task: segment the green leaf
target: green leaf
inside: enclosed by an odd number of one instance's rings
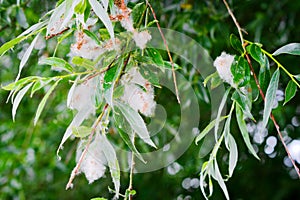
[[[90,30],[84,29],[83,32],[89,37],[96,42],[97,45],[100,45],[101,43],[99,39],[96,35],[97,34],[93,34],[95,33],[88,31]]]
[[[160,21],[156,20],[154,20],[150,21],[147,25],[147,27],[149,27],[153,25],[154,24],[158,23]]]
[[[125,89],[124,85],[120,85],[116,87],[113,93],[113,97],[117,99],[121,97],[122,95],[123,97],[124,91],[124,87]]]
[[[49,65],[54,67],[57,68],[64,70],[68,72],[73,72],[74,69],[73,68],[69,63],[64,60],[60,58],[54,57],[49,57],[44,59],[39,62],[39,65]]]
[[[262,62],[263,64],[264,58],[264,54],[262,52],[260,47],[255,44],[249,44],[251,45],[247,46],[247,50],[250,54],[252,58],[256,61],[261,64]]]
[[[83,14],[87,6],[86,0],[82,0],[84,1],[81,1],[76,5],[74,9],[75,13],[82,14]]]
[[[233,48],[241,53],[245,52],[244,51],[242,47],[242,45],[238,37],[233,34],[231,34],[230,37],[230,43]]]
[[[161,55],[158,50],[157,50],[153,48],[147,48],[146,51],[147,55],[151,57],[154,63],[155,64],[159,66],[164,66],[164,61]]]
[[[106,72],[104,78],[104,80],[103,87],[105,91],[109,89],[112,85],[115,79],[118,67],[117,69],[117,67],[113,67],[111,68],[107,71]]]
[[[220,85],[224,83],[223,82],[219,75],[218,74],[217,70],[215,73],[216,73],[216,76],[213,76],[211,79],[211,85],[210,89],[212,90],[216,88]]]
[[[19,80],[15,82],[13,82],[5,86],[2,86],[1,88],[8,91],[14,90],[18,88],[21,88],[28,83],[33,81],[41,77],[33,76],[28,76],[30,77],[26,77]]]
[[[251,76],[250,75],[250,68],[249,68],[247,60],[243,57],[241,55],[238,59],[238,61],[233,63],[231,67],[231,71],[233,75],[233,79],[234,83],[240,87],[242,87],[248,84],[250,81]]]
[[[82,138],[87,136],[91,134],[92,130],[92,128],[90,127],[82,126],[78,126],[80,127],[73,126],[72,128],[72,132],[75,137]]]
[[[117,109],[116,107],[114,114],[114,119],[116,124],[116,128],[117,128],[120,135],[123,140],[130,149],[138,158],[139,159],[146,164],[146,162],[143,158],[140,153],[136,148],[134,144],[130,138],[130,136],[132,137],[133,135],[133,131],[130,126],[128,122],[126,120],[124,116],[120,113],[119,114]],[[128,134],[132,134],[130,135]]]
[[[198,142],[204,138],[211,130],[212,129],[213,129],[216,123],[216,120],[214,120],[210,122],[206,127],[197,137],[195,141],[196,144],[198,144]],[[221,118],[220,116],[219,122],[220,122],[227,118],[227,116],[222,116]]]
[[[292,99],[295,95],[297,91],[297,86],[294,81],[290,80],[286,88],[285,93],[285,100],[283,105],[284,105]]]
[[[83,58],[78,56],[74,56],[72,59],[72,63],[75,65],[84,67],[87,70],[93,70],[94,68],[94,64],[91,60]]]
[[[266,94],[265,100],[265,104],[264,109],[262,126],[261,130],[263,130],[266,126],[267,124],[272,110],[276,96],[276,91],[278,87],[279,78],[280,74],[279,67],[274,73],[269,84]]]
[[[236,116],[238,124],[240,130],[244,141],[249,151],[259,160],[260,160],[255,151],[250,141],[249,135],[247,130],[247,126],[244,120],[244,115],[240,107],[240,106],[237,105],[236,108]]]
[[[123,115],[126,119],[129,124],[136,134],[146,143],[155,148],[157,148],[155,144],[153,142],[150,137],[150,135],[146,127],[145,123],[142,118],[137,111],[134,110],[129,106],[119,101],[115,101],[115,106],[121,111]]]
[[[133,21],[133,22],[135,26],[136,28],[136,26],[139,22],[141,17],[142,17],[144,10],[145,12],[146,6],[144,3],[145,2],[140,2],[142,3],[137,3],[133,8],[131,14]],[[138,26],[137,28],[139,28]]]
[[[89,200],[108,200],[106,198],[96,197],[98,198],[93,198]]]
[[[275,56],[282,54],[300,55],[300,43],[291,43],[289,44],[288,44],[282,47],[275,51],[272,55]]]
[[[250,118],[250,119],[254,120],[254,118],[251,113],[251,102],[252,100],[250,99],[245,95],[240,92],[241,91],[236,90],[233,94],[232,96],[232,100],[236,101],[236,102],[242,109],[246,117]]]
[[[139,71],[143,77],[147,80],[153,85],[160,88],[159,79],[157,73],[156,71],[155,73],[155,70],[148,66],[147,67],[142,65],[142,66],[139,67]]]
[[[17,44],[21,42],[22,41],[28,37],[25,36],[20,36],[4,44],[0,47],[0,57],[7,51],[13,47]]]
[[[218,72],[217,71],[213,73],[206,77],[203,82],[204,87],[206,87],[209,80],[210,80],[214,77],[218,76]]]
[[[169,69],[172,69],[172,65],[170,61],[164,61],[164,62],[163,66],[159,66],[162,67]],[[178,65],[179,64],[174,63],[173,64],[175,70],[181,69],[183,68]]]
[[[21,90],[18,93],[14,99],[13,103],[12,112],[12,116],[14,122],[15,120],[16,111],[22,99],[26,93],[32,85],[34,83],[30,83]]]
[[[56,79],[53,78],[44,78],[40,79],[36,80],[36,81],[33,86],[31,92],[30,97],[32,97],[34,93],[42,88],[48,84],[52,81]]]
[[[84,22],[86,22],[90,15],[91,11],[91,5],[88,3],[86,2],[89,0],[84,0],[86,4],[86,7],[84,13]]]
[[[58,79],[51,87],[47,92],[41,101],[38,106],[34,120],[34,124],[35,126],[37,122],[41,114],[41,113],[43,110],[47,100],[48,100],[48,99],[50,95],[56,87],[61,80],[62,79]]]
[[[263,59],[261,63],[260,64],[259,79],[259,83],[261,88],[264,93],[266,92],[267,88],[271,78],[270,71],[269,61],[266,55],[264,53],[263,58]]]

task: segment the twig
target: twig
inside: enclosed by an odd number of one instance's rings
[[[177,83],[175,71],[174,64],[169,48],[166,40],[160,26],[159,21],[158,21],[155,13],[152,6],[151,5],[148,0],[146,0],[146,2],[150,9],[155,20],[156,20],[156,24],[159,30],[160,34],[162,38],[167,51],[168,56],[171,63],[172,69],[173,80],[176,94],[177,100],[180,105],[179,91],[178,93],[178,90]]]
[[[81,155],[79,160],[77,164],[73,170],[71,174],[68,182],[66,186],[66,190],[69,190],[67,189],[72,188],[73,184],[72,183],[76,175],[79,173],[80,167],[86,154],[88,150],[94,135],[96,131],[96,129],[98,125],[101,121],[107,108],[108,108],[108,104],[107,103],[104,107],[102,112],[97,119],[96,122],[95,122],[90,135],[89,136],[87,143],[84,150]]]
[[[46,40],[50,39],[54,37],[62,34],[71,28],[68,27],[64,29],[60,32],[55,34],[51,34],[51,35],[45,37]]]
[[[224,3],[228,11],[228,12],[233,20],[238,30],[240,38],[245,55],[250,68],[261,96],[264,102],[265,102],[265,96],[262,90],[257,77],[256,75],[249,56],[246,51],[246,46],[243,37],[242,30],[240,26],[230,8],[226,0],[223,0]],[[283,144],[284,147],[287,154],[293,165],[294,169],[295,169],[298,176],[300,179],[300,173],[299,169],[296,164],[292,157],[284,140],[282,134],[280,130],[280,127],[277,122],[274,116],[271,111],[270,117],[275,127],[282,144]]]
[[[130,152],[132,153],[131,156],[131,162],[130,177],[128,190],[131,191],[133,188],[133,175],[135,164],[134,157],[134,155],[135,157],[134,152]],[[135,134],[133,134],[132,141],[133,145],[134,143],[135,138],[134,140],[135,137]],[[132,200],[133,199],[133,195],[130,194],[129,196],[129,200]]]

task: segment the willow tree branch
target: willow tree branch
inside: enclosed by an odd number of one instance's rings
[[[73,170],[71,174],[68,182],[66,186],[66,190],[67,190],[73,186],[73,183],[72,183],[75,177],[79,172],[80,168],[84,158],[86,155],[88,151],[90,145],[92,141],[94,135],[96,131],[97,127],[101,121],[104,115],[107,108],[108,108],[108,104],[107,103],[104,107],[102,112],[97,119],[96,122],[95,122],[90,135],[89,135],[87,143],[84,150],[81,155],[77,164]]]
[[[246,48],[247,43],[245,43],[242,32],[243,30],[240,26],[234,15],[229,6],[226,0],[223,0],[224,3],[227,9],[229,14],[238,30],[239,35],[242,45],[243,50],[247,60],[249,66],[251,70],[253,76],[255,80],[257,86],[259,90],[261,96],[264,102],[266,103],[265,99],[265,95],[263,91],[262,90],[257,77],[256,75],[249,56],[247,53]],[[300,171],[291,155],[286,143],[285,142],[283,138],[283,136],[280,130],[280,127],[277,122],[274,116],[271,111],[270,117],[276,129],[278,135],[283,145],[288,156],[291,161],[294,168],[299,178],[300,178]]]
[[[168,56],[171,63],[172,69],[172,73],[174,85],[177,99],[177,100],[180,105],[179,91],[178,93],[177,81],[176,77],[174,64],[169,48],[166,40],[160,26],[159,21],[158,21],[155,13],[153,8],[149,2],[150,1],[146,0],[146,2],[149,7],[156,22],[156,26],[157,25],[159,31],[162,38],[167,51]]]

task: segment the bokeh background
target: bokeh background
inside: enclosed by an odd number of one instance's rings
[[[19,107],[15,123],[11,119],[11,104],[6,102],[8,92],[0,89],[0,199],[28,199],[32,200],[45,199],[88,199],[101,196],[110,199],[113,195],[108,192],[108,186],[113,187],[109,174],[90,185],[82,174],[75,179],[75,188],[66,192],[65,187],[71,171],[75,164],[74,155],[76,148],[76,142],[68,141],[62,153],[62,161],[57,160],[56,151],[65,130],[72,118],[73,113],[66,108],[66,93],[71,85],[66,83],[61,85],[50,98],[37,126],[33,126],[33,118],[38,104],[43,96],[40,92],[32,98],[25,96]],[[261,160],[257,160],[248,153],[239,132],[233,123],[233,134],[237,141],[240,154],[237,168],[233,176],[227,183],[228,189],[232,199],[258,199],[287,200],[300,198],[300,184],[281,144],[278,140],[274,127],[270,125],[268,130],[261,135],[256,134],[257,125],[248,123],[248,127],[255,147]],[[229,38],[231,33],[237,34],[236,29],[224,6],[222,1],[196,0],[163,0],[151,2],[162,27],[168,28],[179,31],[188,35],[200,43],[210,54],[213,59],[223,51],[234,54],[234,50],[230,47]],[[272,52],[284,44],[300,41],[300,1],[288,0],[231,0],[229,2],[240,24],[247,32],[245,39],[261,43],[267,51]],[[199,153],[200,147],[193,143],[185,154],[173,164],[161,170],[144,174],[135,174],[133,182],[134,188],[137,192],[135,199],[186,199],[204,199],[199,188],[199,172],[202,164],[206,158],[200,158]],[[35,23],[48,11],[54,8],[56,1],[50,0],[0,0],[0,45],[12,39]],[[274,112],[283,132],[285,139],[290,145],[300,161],[299,143],[300,135],[300,96],[298,92],[294,99],[284,107],[282,99],[284,89],[289,79],[282,74],[277,98],[278,105]],[[0,58],[0,84],[4,85],[14,80],[17,74],[21,56],[29,45],[30,40],[23,42]],[[39,57],[52,55],[55,44],[55,38],[43,43],[42,39],[40,45],[34,51],[22,73],[22,77],[33,75],[51,76],[54,72],[48,68],[37,65]],[[191,80],[198,97],[201,114],[200,131],[209,121],[209,116],[201,113],[209,113],[209,103],[205,94],[200,75],[190,70],[191,66],[183,61],[177,60],[183,69],[181,73]],[[175,126],[178,120],[176,110],[177,105],[175,97],[163,91],[157,91],[156,99],[168,112],[168,123]],[[290,71],[295,74],[300,74],[300,57],[290,56],[280,56],[279,60]],[[71,40],[66,42],[59,47],[58,56],[63,57],[68,53]],[[212,199],[225,199],[216,183]],[[127,188],[128,174],[121,173],[122,192]],[[253,108],[253,113],[258,113],[256,118],[261,118],[262,103]],[[225,150],[221,149],[220,160],[225,159],[227,155]],[[129,7],[140,1],[129,2]],[[224,161],[223,170],[227,167]]]

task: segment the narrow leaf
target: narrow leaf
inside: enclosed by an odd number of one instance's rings
[[[279,78],[280,74],[279,67],[274,73],[271,79],[266,93],[264,110],[263,117],[263,121],[261,130],[263,130],[266,126],[267,124],[272,110],[276,96],[276,91],[278,87]]]
[[[295,81],[290,80],[286,88],[285,93],[285,100],[283,105],[284,105],[292,99],[295,95],[297,91],[297,85],[293,82]]]
[[[300,43],[291,43],[289,44],[288,44],[282,47],[275,51],[272,55],[275,56],[282,54],[300,55]]]
[[[117,101],[115,102],[115,106],[117,106],[124,116],[134,131],[142,140],[151,146],[155,148],[156,148],[156,146],[153,142],[150,137],[150,135],[146,127],[145,123],[139,113],[134,110],[129,106],[124,104],[124,103]]]
[[[92,130],[92,128],[91,127],[81,126],[78,127],[74,126],[73,128],[72,126],[72,132],[75,136],[76,137],[82,138],[87,136],[91,134]]]
[[[88,70],[93,70],[94,68],[94,63],[92,61],[81,57],[76,56],[72,58],[72,62],[74,65],[81,66],[87,69]]]
[[[39,35],[38,33],[26,51],[23,56],[20,63],[19,67],[19,71],[15,81],[19,81],[18,80],[21,74],[21,72],[23,68],[28,60],[30,55],[37,40],[39,36]]]
[[[125,142],[132,152],[134,152],[137,157],[143,162],[146,164],[146,162],[136,148],[134,144],[130,138],[130,135],[128,134],[133,134],[133,132],[130,126],[127,121],[126,121],[124,116],[121,115],[121,113],[117,113],[117,108],[114,113],[114,119],[116,123],[116,126],[120,135],[124,142]]]
[[[237,164],[238,158],[238,152],[237,145],[235,140],[231,134],[228,134],[225,138],[225,142],[226,146],[229,151],[229,175],[227,176],[231,177],[235,168]]]
[[[42,88],[48,84],[55,79],[51,78],[42,78],[44,79],[40,79],[36,80],[32,88],[31,92],[30,97],[32,97],[34,93]]]
[[[146,50],[147,54],[151,57],[154,63],[159,66],[163,66],[164,65],[164,61],[161,55],[158,50],[157,50],[153,48],[147,48]]]
[[[64,70],[68,72],[72,72],[73,71],[73,67],[67,62],[63,59],[55,57],[50,57],[43,59],[40,61],[39,60],[39,65],[49,65],[54,67],[57,68]]]
[[[22,41],[28,37],[25,36],[20,36],[4,44],[0,47],[0,56],[2,56],[7,51],[13,47],[17,44],[21,42]]]
[[[61,157],[59,156],[59,152],[63,147],[63,145],[72,134],[72,128],[75,127],[79,127],[86,118],[91,114],[92,110],[92,108],[88,107],[88,108],[80,110],[75,116],[70,124],[66,130],[61,141],[59,146],[57,150],[57,156],[60,161]]]
[[[15,117],[16,111],[21,101],[25,94],[29,89],[32,85],[34,83],[30,83],[21,90],[19,91],[14,100],[12,110],[12,115],[13,121],[15,121]]]
[[[57,25],[62,23],[57,23],[61,21],[61,18],[65,11],[66,2],[65,1],[63,2],[58,6],[54,9],[49,21],[47,28],[46,35],[49,35],[50,31],[50,29],[52,29],[54,27],[59,26]],[[56,29],[59,30],[62,28],[60,27],[58,28]]]
[[[236,143],[233,137],[230,132],[230,128],[232,113],[233,108],[234,110],[234,105],[232,105],[232,110],[231,110],[229,115],[227,119],[225,125],[224,130],[225,136],[224,134],[226,148],[228,149],[229,153],[229,165],[228,169],[229,173],[228,178],[231,177],[236,166],[238,158],[238,151]]]
[[[242,45],[239,38],[233,34],[231,34],[230,37],[230,43],[232,47],[238,51],[240,52],[238,53],[243,53],[243,50]]]
[[[213,129],[216,123],[216,120],[212,120],[214,121],[211,121],[201,133],[197,136],[197,137],[195,141],[197,145],[199,141],[203,139],[201,138],[203,138],[209,133],[211,129]],[[221,118],[220,116],[219,122],[220,122],[228,117],[226,116],[222,116]]]
[[[96,42],[97,45],[100,45],[101,43],[97,36],[95,35],[96,34],[86,29],[84,29],[83,32],[89,37]]]
[[[89,0],[90,4],[92,8],[95,13],[103,23],[107,29],[110,35],[111,39],[114,39],[114,32],[112,22],[111,22],[107,12],[103,6],[96,0]]]
[[[217,142],[218,138],[218,133],[220,120],[223,109],[226,103],[227,98],[230,91],[230,88],[228,89],[227,90],[222,98],[222,99],[219,106],[217,115],[215,121],[216,121],[215,124],[214,131],[215,139]]]
[[[120,185],[120,170],[118,161],[115,150],[108,140],[105,135],[100,135],[101,138],[102,150],[108,163],[108,164],[113,182],[115,187],[116,197],[117,199],[119,195]]]
[[[62,79],[58,79],[47,92],[43,98],[38,106],[34,120],[34,124],[35,126],[37,122],[41,114],[41,113],[43,110],[47,100],[48,100],[48,99],[50,95],[56,87],[60,81]]]
[[[235,100],[237,104],[241,107],[243,111],[245,116],[253,120],[254,120],[254,118],[251,113],[251,99],[250,99],[245,95],[240,92],[241,91],[236,90],[233,94],[232,96],[232,100]]]
[[[227,200],[231,199],[229,198],[229,194],[226,186],[224,180],[221,175],[217,162],[215,160],[214,165],[214,177],[217,181],[223,192]]]
[[[250,138],[247,130],[247,126],[244,120],[244,116],[242,111],[240,107],[240,106],[237,105],[236,108],[236,116],[238,124],[240,130],[244,141],[247,147],[252,154],[259,160],[259,158],[256,153],[250,141]]]

